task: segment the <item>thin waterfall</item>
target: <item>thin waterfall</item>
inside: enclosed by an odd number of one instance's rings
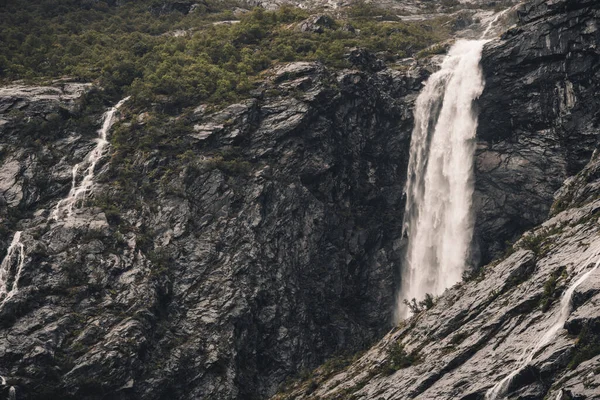
[[[529,366],[538,352],[546,347],[555,338],[557,334],[564,326],[572,310],[572,300],[573,294],[577,287],[587,280],[592,273],[597,270],[600,265],[600,258],[598,258],[600,251],[600,246],[596,245],[591,255],[588,259],[576,272],[576,279],[563,294],[561,298],[560,307],[554,321],[540,338],[539,338],[526,350],[513,371],[503,379],[486,392],[485,400],[495,400],[504,396],[507,392],[514,378],[528,366]],[[594,258],[596,261],[594,267],[584,272]]]
[[[113,107],[104,113],[102,120],[102,126],[98,133],[99,136],[96,140],[96,147],[91,151],[83,162],[75,165],[72,170],[72,182],[70,191],[67,197],[59,201],[52,214],[52,220],[58,220],[62,217],[70,217],[75,207],[84,200],[86,196],[92,189],[96,166],[100,159],[104,156],[108,142],[107,137],[110,130],[115,121],[115,115],[118,110],[130,97],[126,97],[120,101]],[[86,166],[83,177],[79,183],[77,183],[78,175],[79,170]]]
[[[21,241],[21,231],[17,231],[14,235],[12,241],[2,262],[0,265],[0,308],[18,292],[18,285],[22,272],[25,257],[24,246]]]
[[[82,201],[85,197],[92,189],[95,170],[97,164],[105,153],[108,144],[107,135],[115,120],[115,115],[118,110],[129,98],[129,97],[123,99],[104,113],[102,121],[102,128],[98,131],[99,135],[96,146],[88,155],[85,161],[80,164],[75,165],[72,170],[72,187],[67,197],[59,201],[50,218],[50,219],[55,220],[70,216],[78,202]],[[0,308],[18,293],[19,288],[18,284],[21,276],[25,259],[25,247],[21,240],[22,231],[17,231],[14,235],[5,257],[0,265]],[[86,165],[85,174],[78,185],[77,183],[78,172],[82,165]]]
[[[486,37],[493,27],[508,10],[504,10],[492,19],[479,40],[459,40],[452,46],[439,71],[430,76],[416,102],[414,114],[415,124],[412,135],[405,193],[407,197],[402,233],[408,237],[408,245],[402,271],[402,282],[396,298],[395,321],[410,317],[410,308],[403,304],[404,300],[422,300],[426,294],[437,295],[461,280],[470,248],[473,230],[473,219],[471,210],[474,187],[473,166],[477,125],[477,114],[473,104],[484,90],[484,80],[480,62],[484,45],[489,41]]]

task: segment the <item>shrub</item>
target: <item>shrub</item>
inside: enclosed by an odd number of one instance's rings
[[[371,17],[386,15],[383,10],[359,1],[350,8],[348,14],[355,19],[352,23],[356,30],[328,29],[322,34],[298,31],[288,26],[309,17],[305,10],[285,6],[273,12],[258,8],[239,16],[239,23],[214,25],[214,21],[235,18],[231,12],[232,2],[204,2],[193,12],[186,15],[179,13],[161,15],[152,12],[152,0],[145,0],[106,7],[82,7],[75,2],[66,2],[57,13],[52,0],[35,1],[15,0],[7,4],[0,16],[0,41],[4,44],[0,64],[0,81],[23,79],[36,81],[43,78],[69,76],[82,81],[97,80],[112,97],[121,97],[125,92],[135,96],[131,104],[145,106],[160,102],[175,111],[200,102],[227,103],[246,96],[260,78],[259,73],[280,61],[318,60],[335,67],[349,67],[343,55],[351,47],[364,47],[375,52],[386,52],[389,57],[412,55],[448,37],[450,28],[440,20],[412,22],[376,22]],[[185,35],[172,35],[175,30],[185,31]],[[53,123],[49,121],[46,131],[51,132]],[[334,26],[344,25],[334,21]]]
[[[563,266],[553,272],[546,282],[544,286],[544,291],[541,298],[540,302],[540,306],[543,312],[547,312],[551,305],[553,300],[557,297],[558,293],[556,291],[557,282],[560,277],[566,275],[566,268]]]
[[[388,350],[388,356],[387,373],[390,374],[404,368],[411,366],[416,363],[420,360],[420,355],[416,352],[407,353],[405,350],[403,345],[399,342],[394,342]]]
[[[410,302],[405,298],[403,302],[409,309],[413,314],[418,314],[425,310],[431,309],[435,304],[435,298],[430,293],[426,293],[424,299],[418,302],[414,297]]]

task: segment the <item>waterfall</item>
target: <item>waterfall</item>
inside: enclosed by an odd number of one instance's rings
[[[21,275],[23,267],[25,255],[24,252],[24,246],[21,242],[21,236],[22,232],[18,231],[14,235],[5,257],[0,266],[0,308],[18,292],[18,285]]]
[[[412,134],[406,191],[407,198],[403,229],[409,240],[402,276],[402,283],[398,298],[397,319],[408,317],[410,310],[401,303],[402,299],[422,299],[426,294],[439,295],[447,288],[461,280],[472,236],[473,226],[471,211],[473,188],[473,162],[477,116],[472,104],[483,92],[484,82],[482,72],[479,64],[485,40],[459,40],[454,44],[439,71],[431,76],[417,99],[415,110],[415,126]]]
[[[395,321],[410,317],[410,308],[403,304],[403,300],[422,300],[426,294],[437,295],[461,280],[472,240],[473,224],[471,209],[474,188],[473,163],[477,125],[477,113],[473,106],[475,100],[483,93],[484,80],[480,62],[484,45],[489,41],[487,37],[502,16],[513,8],[498,13],[488,24],[479,40],[459,40],[452,46],[439,71],[430,76],[416,102],[414,114],[415,124],[411,138],[410,154],[405,192],[407,197],[403,225],[403,235],[408,236],[408,246],[402,270],[402,282],[396,298]]]
[[[52,220],[58,220],[63,216],[70,217],[77,204],[84,200],[86,196],[92,189],[93,182],[96,166],[98,162],[104,155],[108,144],[107,135],[115,120],[115,115],[118,110],[130,97],[126,97],[120,101],[103,114],[102,121],[102,126],[98,133],[98,137],[96,140],[96,147],[91,151],[83,162],[75,165],[72,170],[72,182],[70,191],[67,197],[59,201],[52,214]],[[79,170],[86,166],[83,177],[79,183],[77,183],[78,175]]]
[[[49,219],[58,220],[63,217],[69,217],[77,203],[85,199],[86,194],[92,190],[95,168],[100,159],[104,156],[108,144],[107,135],[115,120],[116,111],[130,98],[126,97],[120,101],[103,114],[102,121],[102,126],[98,133],[97,143],[95,148],[91,151],[83,162],[72,167],[72,180],[71,189],[67,197],[59,201]],[[21,275],[25,258],[25,249],[21,239],[22,231],[16,231],[5,257],[0,265],[0,310],[4,304],[18,293],[18,285]],[[9,389],[9,400],[16,400],[16,388],[12,385]],[[78,173],[82,166],[86,167],[85,174],[77,185]],[[6,386],[6,379],[0,375],[0,384]]]
[[[597,270],[600,265],[600,258],[597,259],[594,267],[584,273],[583,272],[592,261],[593,258],[598,257],[600,246],[596,246],[591,256],[576,272],[576,277],[579,276],[569,287],[563,294],[561,298],[559,311],[555,318],[553,323],[534,344],[529,351],[526,350],[523,357],[518,361],[516,369],[486,392],[485,400],[495,400],[505,395],[511,384],[513,379],[531,363],[536,354],[550,343],[564,326],[572,310],[572,296],[577,287],[587,280],[592,273]]]
[[[488,25],[481,36],[482,38],[486,38],[490,32],[500,19],[501,18],[507,13],[513,9],[514,7],[512,8],[508,8],[496,14],[496,15]]]

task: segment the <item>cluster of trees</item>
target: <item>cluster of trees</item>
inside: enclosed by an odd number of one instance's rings
[[[333,66],[346,67],[343,55],[348,48],[357,46],[400,56],[409,56],[444,38],[449,33],[435,22],[406,23],[398,21],[377,21],[369,17],[378,13],[359,2],[349,10],[348,16],[352,29],[327,29],[321,33],[300,31],[294,27],[309,15],[305,10],[285,7],[271,13],[259,8],[234,16],[234,2],[218,0],[205,0],[190,13],[163,12],[165,0],[120,1],[76,0],[44,0],[33,2],[25,0],[13,0],[0,5],[0,42],[3,48],[0,58],[0,81],[49,79],[67,76],[84,81],[98,81],[111,94],[131,93],[138,104],[160,101],[167,102],[178,109],[203,101],[218,103],[232,101],[248,92],[254,85],[260,72],[278,62],[300,60],[318,60]],[[236,19],[238,23],[217,23]],[[338,28],[347,23],[336,21]]]

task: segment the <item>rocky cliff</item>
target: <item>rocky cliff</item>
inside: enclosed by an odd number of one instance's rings
[[[480,117],[475,200],[478,220],[475,238],[480,241],[482,261],[487,262],[502,253],[506,241],[513,242],[521,232],[542,222],[547,218],[555,192],[566,178],[580,171],[587,162],[596,145],[598,129],[597,99],[599,66],[597,44],[600,36],[598,25],[598,3],[591,1],[565,1],[549,2],[535,1],[524,6],[519,13],[521,24],[505,33],[502,39],[487,46],[482,61],[487,84],[480,102]]]
[[[594,399],[600,397],[598,307],[600,288],[600,237],[598,215],[598,157],[596,149],[598,126],[596,99],[598,76],[598,2],[560,1],[536,1],[523,7],[519,13],[520,23],[485,48],[483,62],[487,85],[480,101],[479,149],[476,160],[477,237],[483,245],[484,260],[503,252],[501,256],[446,292],[432,304],[428,304],[412,318],[402,324],[364,354],[352,360],[340,360],[322,366],[307,380],[293,384],[277,398],[351,399]],[[506,250],[502,242],[520,235],[521,230],[542,223],[526,233]]]
[[[316,366],[334,353],[358,350],[370,344],[388,329],[394,297],[395,269],[401,256],[402,195],[412,121],[411,106],[426,74],[394,72],[370,55],[357,50],[349,55],[357,68],[340,72],[330,71],[315,63],[295,63],[273,70],[254,98],[214,112],[205,106],[163,122],[161,129],[178,143],[145,153],[136,132],[152,130],[148,114],[135,114],[126,102],[119,112],[121,121],[112,128],[111,156],[98,164],[93,194],[79,204],[72,215],[51,219],[56,202],[67,195],[73,179],[73,167],[92,150],[103,104],[98,92],[86,87],[72,96],[69,86],[34,89],[58,94],[44,100],[22,90],[3,93],[4,117],[2,131],[3,242],[7,248],[15,231],[20,231],[25,254],[18,292],[1,307],[0,372],[8,386],[16,386],[19,398],[36,399],[56,398],[187,399],[263,398],[273,393],[286,377]],[[136,180],[123,180],[132,173]]]

